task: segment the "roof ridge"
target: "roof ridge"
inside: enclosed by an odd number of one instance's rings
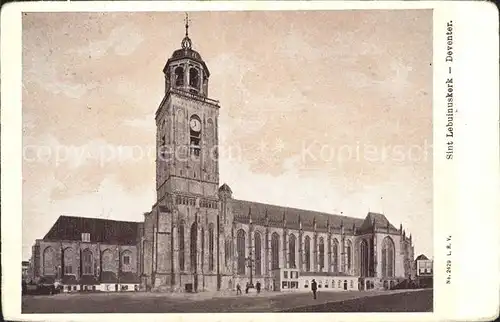
[[[135,221],[123,220],[111,219],[95,217],[74,216],[72,215],[60,215],[59,218],[64,218],[81,219],[100,220],[104,221],[108,221],[126,223],[140,223],[143,221]]]
[[[306,211],[312,213],[314,213],[318,215],[335,216],[340,218],[353,219],[360,220],[364,220],[364,218],[347,216],[346,215],[342,215],[331,213],[323,212],[315,210],[307,209],[303,209],[292,207],[277,205],[260,202],[233,198],[232,200],[239,202],[244,202],[248,203],[259,204],[264,206],[268,206],[280,208],[284,208],[284,210]]]

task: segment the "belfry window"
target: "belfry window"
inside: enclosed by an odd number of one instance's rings
[[[199,71],[195,68],[190,68],[189,73],[189,83],[190,87],[193,87],[189,90],[193,93],[197,93],[199,90],[200,82]]]
[[[178,86],[183,86],[184,84],[184,71],[183,67],[180,66],[176,68],[174,73],[175,75],[175,85]]]

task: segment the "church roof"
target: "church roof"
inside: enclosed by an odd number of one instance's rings
[[[304,230],[312,230],[316,222],[317,231],[327,231],[327,223],[334,229],[339,229],[342,223],[346,232],[352,231],[353,227],[359,228],[363,223],[363,219],[333,214],[273,205],[255,202],[233,199],[231,200],[233,211],[235,217],[235,221],[243,223],[249,223],[251,217],[252,223],[263,225],[266,223],[266,213],[268,218],[270,226],[281,227],[285,224],[288,229],[299,229],[299,217]]]
[[[60,216],[43,239],[46,240],[70,240],[81,241],[81,233],[90,233],[90,242],[97,242],[113,244],[128,245],[136,245],[139,232],[139,222],[118,221],[106,219],[66,216]]]
[[[227,192],[231,194],[232,194],[232,191],[230,187],[225,183],[219,188],[219,192]]]
[[[375,228],[386,229],[387,229],[388,226],[391,232],[399,232],[388,220],[385,216],[385,215],[377,213],[369,212],[367,216],[365,218],[360,228],[360,231],[364,231],[368,230],[373,229],[373,225],[375,224]]]
[[[199,62],[203,67],[205,71],[207,77],[209,77],[210,73],[206,65],[201,56],[197,51],[192,48],[192,42],[188,35],[189,21],[186,13],[186,26],[185,24],[186,31],[185,36],[181,43],[181,49],[175,50],[172,55],[170,59],[168,59],[167,63],[163,71],[165,72],[169,64],[174,61],[184,59],[190,59]]]

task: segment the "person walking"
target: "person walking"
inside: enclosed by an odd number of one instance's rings
[[[242,294],[241,288],[240,284],[237,284],[236,287],[236,294],[238,295]]]
[[[314,299],[316,299],[317,288],[317,284],[315,280],[316,279],[313,279],[311,285],[311,291],[312,289]]]
[[[260,282],[257,282],[256,285],[257,294],[260,294],[261,286]]]

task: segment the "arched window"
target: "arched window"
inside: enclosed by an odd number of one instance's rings
[[[279,236],[277,233],[273,233],[271,239],[271,247],[272,269],[276,269],[279,268]]]
[[[319,241],[319,270],[322,271],[323,271],[325,259],[324,256],[325,252],[324,245],[324,240],[322,236]]]
[[[186,270],[185,269],[185,249],[184,244],[185,246],[184,233],[185,229],[183,220],[179,225],[178,231],[179,243],[178,241],[179,247],[179,269],[182,271]]]
[[[115,263],[116,263],[113,257],[114,257],[112,251],[109,249],[105,249],[101,254],[101,271],[114,271]]]
[[[337,239],[334,239],[333,242],[332,256],[332,260],[333,272],[338,272],[339,265],[338,258],[338,247],[339,247]]]
[[[88,249],[85,249],[82,253],[82,258],[83,274],[86,275],[92,275],[93,273],[93,256],[92,252]]]
[[[175,84],[176,86],[180,86],[184,85],[184,70],[182,66],[180,66],[176,68],[174,74],[175,72]]]
[[[133,264],[134,266],[132,252],[128,250],[126,250],[121,253],[121,271],[132,271],[132,270]]]
[[[369,258],[368,245],[367,240],[363,239],[360,244],[360,273],[362,277],[368,277],[369,275]]]
[[[209,237],[208,235],[209,241],[208,239],[209,247],[209,270],[212,271],[214,270],[214,226],[215,225],[211,224],[209,226]]]
[[[198,70],[195,68],[190,68],[189,75],[189,85],[194,88],[199,89],[200,83],[200,79]]]
[[[350,240],[347,240],[346,246],[347,260],[347,270],[350,271],[352,264],[352,244]]]
[[[75,255],[74,250],[70,247],[69,247],[64,250],[63,256],[64,260],[64,274],[67,275],[72,275],[76,274],[75,268],[73,264],[74,264]]]
[[[201,267],[202,272],[204,268],[204,264],[205,246],[205,231],[203,227],[201,230],[201,259],[202,259],[200,263]]]
[[[197,268],[197,247],[198,249],[197,240],[197,224],[198,223],[194,222],[191,227],[190,232],[190,267],[192,272],[196,272]]]
[[[389,237],[385,237],[383,241],[382,252],[382,271],[383,277],[393,277],[394,275],[394,244],[391,238]]]
[[[238,255],[237,262],[237,271],[239,275],[244,275],[245,273],[245,244],[245,237],[246,233],[243,229],[239,229],[237,233],[237,257]]]
[[[48,247],[44,250],[43,255],[43,274],[46,275],[55,275],[56,273],[56,264],[57,266],[56,260],[55,251],[52,247]]]
[[[305,256],[305,269],[308,273],[309,272],[311,268],[310,255],[310,237],[306,235],[304,244]]]
[[[296,268],[295,252],[296,244],[296,239],[294,235],[295,234],[291,234],[289,240],[289,268]]]
[[[254,236],[255,240],[254,239],[255,247],[255,275],[260,276],[262,273],[262,267],[261,254],[262,250],[261,243],[261,236],[259,232],[255,232]]]
[[[231,241],[226,239],[225,242],[225,248],[224,246],[225,254],[225,266],[229,266],[230,260],[232,256],[231,253]]]

